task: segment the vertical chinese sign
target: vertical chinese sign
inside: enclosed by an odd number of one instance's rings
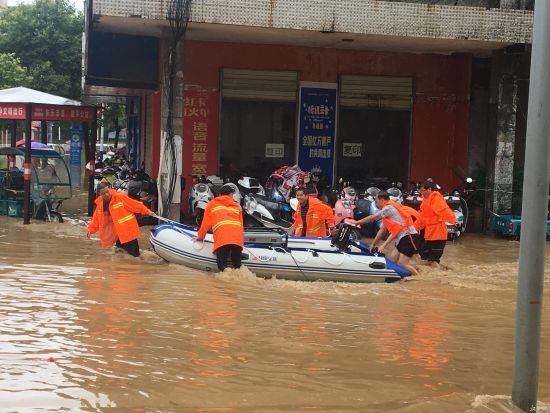
[[[187,199],[193,175],[215,175],[218,170],[218,144],[219,122],[219,91],[191,90],[185,90],[184,103],[183,169],[183,175],[186,181],[186,187],[182,197],[182,207],[187,214],[188,211],[188,203]]]
[[[70,129],[70,134],[71,138],[70,145],[70,172],[72,187],[73,190],[80,190],[81,161],[81,152],[82,132],[83,134],[82,127],[78,124],[74,124]]]
[[[332,180],[334,165],[334,154],[336,130],[336,114],[337,84],[310,83],[302,82],[300,86],[298,153],[298,163],[301,169],[316,172]]]

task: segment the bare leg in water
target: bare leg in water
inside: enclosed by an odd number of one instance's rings
[[[400,253],[399,256],[397,263],[403,267],[411,271],[412,275],[418,275],[418,273],[417,269],[413,266],[411,261],[412,257],[410,258],[405,255]]]

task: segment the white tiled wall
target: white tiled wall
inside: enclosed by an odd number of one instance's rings
[[[476,40],[519,43],[530,43],[532,34],[533,11],[502,9],[490,9],[474,7],[459,7],[373,0],[194,0],[192,8],[192,21],[197,22],[321,31],[331,31],[366,34]],[[131,16],[149,19],[165,19],[168,0],[94,0],[94,14],[127,17]]]

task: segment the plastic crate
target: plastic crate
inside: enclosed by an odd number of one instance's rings
[[[0,200],[0,216],[4,216],[8,214],[8,200]]]
[[[18,200],[8,200],[7,215],[13,217],[23,217],[23,202]]]

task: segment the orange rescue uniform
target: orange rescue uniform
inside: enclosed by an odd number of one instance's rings
[[[331,207],[325,204],[317,198],[312,197],[310,196],[308,201],[309,205],[306,217],[306,236],[321,237],[325,237],[328,235],[326,226],[333,227],[335,222],[334,212]],[[301,204],[299,204],[293,216],[294,220],[292,227],[293,233],[297,236],[302,236],[303,225],[301,213]]]
[[[434,191],[428,197],[423,199],[420,208],[420,218],[415,224],[415,227],[417,223],[417,229],[425,228],[424,240],[429,241],[446,240],[448,239],[446,222],[453,224],[457,222],[457,218],[446,202],[441,193]]]
[[[91,221],[87,229],[90,234],[96,233],[99,230],[101,244],[103,248],[109,248],[116,242],[117,236],[121,244],[124,244],[138,238],[140,234],[139,226],[134,213],[145,215],[150,215],[152,212],[140,202],[130,198],[125,194],[110,189],[111,197],[109,202],[108,215],[104,209],[104,199],[101,195],[95,200],[96,207]],[[111,230],[114,225],[114,231]]]
[[[389,200],[386,205],[394,207],[397,211],[403,220],[405,224],[401,224],[388,218],[382,218],[382,221],[385,227],[392,235],[392,236],[397,237],[401,231],[406,230],[410,233],[409,228],[414,225],[410,214],[406,211],[404,206],[393,201]]]
[[[215,198],[209,202],[205,210],[203,220],[200,228],[197,234],[198,238],[203,239],[210,228],[212,228],[214,236],[214,243],[213,252],[225,245],[236,245],[244,248],[244,228],[241,208],[231,195],[223,195]]]

